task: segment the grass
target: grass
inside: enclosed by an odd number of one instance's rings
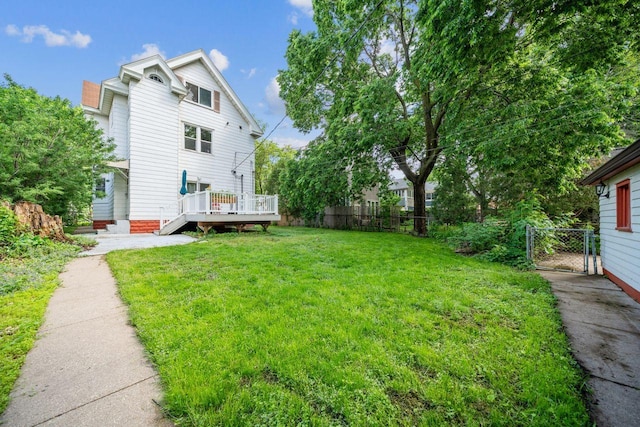
[[[110,253],[107,257],[138,332],[160,374],[165,393],[164,407],[179,426],[241,425],[528,425],[589,425],[589,418],[582,396],[585,380],[571,355],[549,285],[536,274],[518,272],[504,267],[456,255],[448,248],[435,242],[404,235],[286,228],[275,228],[269,233],[226,234],[192,245]]]
[[[21,241],[19,253],[1,260],[0,265],[0,414],[4,411],[8,405],[10,392],[20,373],[21,367],[36,338],[36,334],[42,322],[48,301],[59,283],[58,276],[68,261],[77,253],[80,248],[69,244],[57,243],[44,239],[25,236]]]

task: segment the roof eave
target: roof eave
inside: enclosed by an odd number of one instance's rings
[[[602,165],[580,181],[580,185],[595,185],[600,182],[608,179],[633,166],[640,163],[640,140],[638,140],[632,144],[617,155]]]

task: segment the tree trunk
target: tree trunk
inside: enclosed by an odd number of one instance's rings
[[[426,222],[426,198],[425,183],[421,180],[417,180],[417,182],[413,183],[414,191],[414,233],[419,236],[423,237],[427,235]]]

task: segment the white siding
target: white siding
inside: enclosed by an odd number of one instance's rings
[[[111,220],[114,218],[113,213],[113,205],[114,189],[113,185],[114,181],[114,173],[108,173],[101,176],[105,179],[105,197],[101,198],[96,198],[94,195],[93,202],[93,220]]]
[[[176,143],[179,134],[178,99],[176,95],[171,93],[168,86],[144,78],[139,82],[131,81],[129,85],[129,118],[130,140],[129,204],[131,220],[151,220],[160,218],[160,208],[175,201],[179,192],[178,166],[177,162],[178,148]]]
[[[129,149],[128,126],[129,115],[128,106],[128,100],[125,96],[114,94],[113,102],[110,113],[109,120],[109,137],[112,138],[116,146],[114,153],[119,160],[129,159]]]
[[[93,197],[93,220],[109,220],[113,219],[113,173],[108,173],[101,176],[105,179],[105,197],[101,198]],[[110,138],[109,127],[109,117],[102,115],[85,113],[86,117],[94,119],[97,123],[96,127],[102,130],[105,139]]]
[[[640,292],[640,165],[637,165],[613,177],[606,182],[609,186],[610,198],[600,198],[600,217],[601,253],[603,267]],[[631,210],[632,232],[616,231],[616,183],[630,178],[631,200]]]
[[[119,173],[115,173],[113,183],[113,220],[124,220],[128,219],[128,212],[129,208],[128,203],[128,191],[126,178]]]
[[[242,190],[249,193],[254,193],[253,180],[253,170],[255,140],[250,134],[250,125],[242,116],[206,69],[202,63],[195,62],[173,71],[184,80],[209,90],[220,92],[220,113],[214,112],[212,108],[208,108],[185,100],[180,103],[180,115],[179,172],[186,169],[189,181],[199,181],[210,183],[213,190],[225,190],[237,192],[241,191],[241,181],[245,182]],[[213,130],[212,154],[199,153],[184,149],[183,136],[183,123],[195,125]],[[236,174],[231,173],[235,168]]]

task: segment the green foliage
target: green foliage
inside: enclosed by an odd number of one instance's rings
[[[449,234],[442,236],[447,242],[461,252],[480,255],[484,259],[521,268],[532,268],[531,264],[526,258],[526,225],[541,228],[566,227],[570,225],[569,217],[561,217],[554,222],[544,213],[539,201],[534,195],[525,200],[522,200],[500,218],[488,217],[481,223],[466,223]],[[557,241],[556,237],[552,232],[542,233],[537,234],[536,245],[544,250],[550,250]]]
[[[25,200],[40,204],[47,213],[65,216],[72,207],[78,211],[90,205],[95,178],[104,170],[105,162],[111,158],[112,144],[103,140],[101,131],[85,118],[81,107],[72,107],[69,101],[58,97],[50,98],[38,94],[35,90],[18,85],[6,74],[6,82],[0,85],[0,183],[0,197],[14,201]]]
[[[459,158],[447,158],[447,161],[442,164],[437,170],[436,178],[438,181],[438,185],[435,190],[432,212],[436,221],[442,224],[459,224],[474,221],[476,217],[476,204],[471,192],[462,177],[467,176],[466,163],[461,162]]]
[[[387,191],[382,192],[379,194],[380,206],[385,207],[397,207],[397,206],[401,199],[401,197],[387,190]]]
[[[279,194],[281,176],[287,162],[295,157],[296,150],[289,146],[281,147],[272,141],[262,141],[257,145],[255,155],[255,189],[258,194]]]
[[[449,242],[453,244],[460,251],[469,253],[480,253],[490,250],[496,243],[504,240],[506,229],[504,222],[501,222],[489,216],[483,223],[464,223],[461,227],[457,234],[449,238]]]
[[[3,258],[2,254],[6,247],[11,246],[15,240],[18,233],[19,223],[13,211],[6,206],[0,201],[0,260]]]
[[[66,262],[79,251],[80,246],[66,243],[56,242],[49,239],[22,233],[16,239],[13,245],[5,249],[5,258],[0,264],[0,295],[4,295],[34,287],[39,286],[39,279],[51,271],[60,271]]]
[[[542,196],[567,192],[586,165],[586,158],[606,152],[624,139],[619,124],[629,124],[637,108],[639,79],[637,69],[638,38],[635,30],[639,14],[637,3],[631,0],[589,2],[538,0],[518,0],[506,2],[443,0],[376,0],[315,0],[313,17],[318,31],[304,34],[297,30],[290,35],[286,56],[288,67],[278,77],[287,110],[296,127],[304,131],[321,128],[339,157],[350,159],[370,158],[383,166],[400,169],[416,190],[416,232],[425,234],[423,185],[442,156],[447,162],[454,158],[464,163],[463,175],[458,177],[467,188],[464,192],[445,186],[440,192],[450,191],[449,200],[455,200],[455,194],[473,194],[483,213],[492,205],[501,209],[509,208],[535,189],[546,192]],[[458,221],[466,216],[466,200],[448,211],[443,203],[441,214],[449,221]]]
[[[299,152],[295,159],[287,161],[280,176],[280,193],[284,209],[291,215],[302,218],[313,224],[323,213],[326,206],[345,206],[349,200],[357,200],[361,198],[362,190],[372,188],[379,183],[386,183],[388,179],[379,166],[373,159],[366,157],[355,159],[350,159],[341,155],[341,143],[320,138],[309,144],[307,148]]]

